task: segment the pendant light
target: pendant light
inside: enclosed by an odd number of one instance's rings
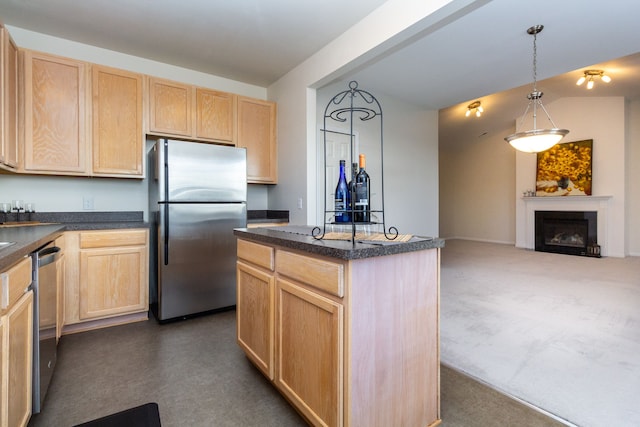
[[[536,25],[528,29],[527,33],[534,36],[533,47],[533,91],[526,97],[530,100],[517,128],[515,133],[504,138],[511,146],[520,151],[531,153],[547,150],[560,141],[565,135],[570,132],[566,129],[558,129],[543,104],[541,100],[543,93],[537,90],[537,55],[536,36],[544,29],[543,25]],[[549,129],[541,129],[537,128],[537,114],[539,108],[545,113],[553,128]],[[531,107],[533,115],[533,129],[526,131],[518,131]]]

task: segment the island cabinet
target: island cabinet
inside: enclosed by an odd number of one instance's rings
[[[124,229],[122,230],[71,231],[65,232],[65,261],[64,323],[63,334],[147,319],[148,313],[148,229]]]
[[[274,311],[275,285],[274,264],[274,249],[243,240],[238,240],[237,285],[237,341],[254,363],[270,380],[274,380]]]
[[[236,102],[237,96],[233,94],[153,77],[149,77],[149,124],[148,133],[154,135],[184,138],[235,145],[236,135]]]
[[[238,236],[237,287],[238,342],[250,359],[312,426],[431,426],[439,423],[439,340],[438,335],[439,247],[356,259],[341,259],[251,238],[251,230]]]
[[[0,23],[0,141],[0,166],[12,170],[18,167],[18,53],[18,49],[7,30]]]
[[[26,426],[31,416],[32,403],[33,321],[33,291],[28,288],[31,282],[31,258],[25,258],[0,274],[2,285],[2,304],[0,308],[1,362],[0,377],[0,426]]]

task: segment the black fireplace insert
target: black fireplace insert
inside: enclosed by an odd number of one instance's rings
[[[589,250],[597,243],[597,212],[593,211],[535,211],[535,250],[539,251],[575,255],[593,256],[593,250]]]

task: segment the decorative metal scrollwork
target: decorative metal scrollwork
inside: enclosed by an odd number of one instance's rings
[[[380,222],[358,223],[353,220],[340,225],[351,225],[351,240],[355,245],[356,224],[381,224],[385,238],[389,240],[395,240],[399,234],[397,228],[392,226],[387,229],[385,222],[384,209],[383,137],[382,126],[383,122],[381,106],[377,99],[369,92],[359,89],[356,80],[348,83],[349,89],[336,94],[327,104],[324,114],[324,158],[326,163],[327,155],[327,132],[333,132],[327,129],[327,120],[332,120],[337,122],[349,124],[349,132],[344,134],[350,136],[351,159],[354,160],[354,119],[362,121],[369,121],[376,118],[380,118],[380,160],[381,210],[371,210],[372,216],[375,217],[374,212],[380,215]],[[326,236],[327,216],[336,212],[327,209],[327,180],[325,175],[324,186],[324,197],[325,201],[324,222],[323,227],[315,226],[312,231],[312,237],[319,241]]]

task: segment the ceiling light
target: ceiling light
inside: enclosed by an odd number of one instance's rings
[[[605,74],[603,70],[584,70],[584,75],[580,77],[576,83],[576,85],[581,86],[586,80],[587,84],[587,89],[592,89],[594,85],[594,79],[599,78],[606,83],[608,83],[612,80],[609,76]]]
[[[511,146],[520,151],[532,153],[546,150],[560,141],[569,131],[565,129],[558,129],[546,109],[543,105],[541,99],[543,93],[537,90],[537,56],[536,35],[542,31],[544,25],[536,25],[528,29],[527,33],[534,36],[533,47],[533,91],[526,97],[530,100],[525,111],[516,128],[516,133],[510,135],[504,138]],[[545,113],[553,128],[549,129],[541,129],[537,128],[537,111],[539,107]],[[518,131],[532,105],[533,117],[533,129],[528,131]]]
[[[470,116],[472,112],[475,112],[476,117],[480,117],[483,111],[484,111],[480,101],[475,101],[473,102],[467,106],[467,110],[465,114],[466,118]]]

